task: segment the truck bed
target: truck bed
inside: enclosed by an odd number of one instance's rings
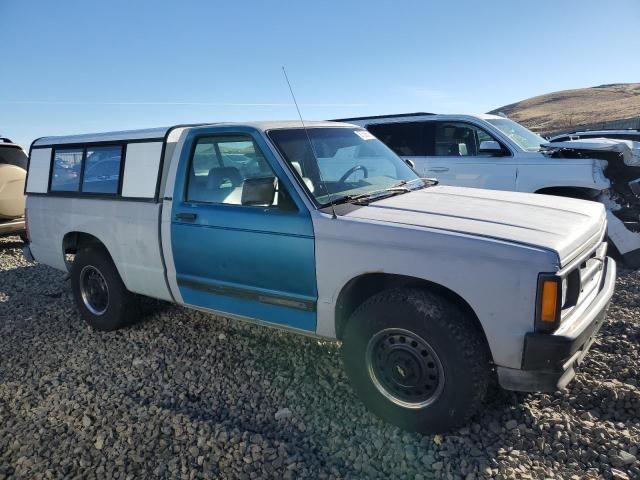
[[[31,252],[38,261],[66,271],[67,265],[62,254],[65,235],[69,232],[78,232],[95,236],[100,239],[110,253],[127,289],[135,293],[165,300],[172,300],[166,280],[160,245],[160,215],[162,204],[144,201],[103,200],[97,201],[90,199],[29,195],[27,204],[31,237]]]

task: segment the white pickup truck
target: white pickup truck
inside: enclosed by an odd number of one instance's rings
[[[615,282],[616,264],[606,256],[606,216],[602,204],[542,195],[441,186],[419,177],[405,162],[364,129],[341,123],[313,122],[303,129],[298,122],[215,124],[39,139],[32,144],[27,183],[28,257],[69,273],[77,306],[87,323],[98,330],[114,330],[136,320],[136,293],[203,310],[291,329],[296,332],[341,340],[344,365],[356,392],[373,412],[403,428],[427,432],[447,430],[466,421],[480,407],[492,374],[505,389],[528,391],[553,390],[568,384],[604,320]]]
[[[640,191],[640,151],[622,141],[602,140],[551,143],[510,119],[490,114],[466,115],[458,114],[408,113],[395,115],[349,118],[340,120],[364,127],[385,143],[400,156],[413,164],[420,175],[435,177],[443,184],[447,185],[538,193],[599,201],[606,206],[609,225],[608,238],[629,266],[640,267],[640,196],[632,190]]]

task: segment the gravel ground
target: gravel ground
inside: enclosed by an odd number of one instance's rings
[[[426,436],[406,433],[384,423],[364,410],[347,383],[336,345],[239,322],[235,322],[152,301],[146,302],[144,320],[129,329],[110,333],[95,332],[86,327],[73,307],[69,285],[58,271],[24,261],[17,238],[0,239],[0,479],[9,478],[375,478],[383,479],[474,478],[640,478],[640,378],[640,272],[621,272],[609,320],[570,389],[552,395],[501,393],[469,426],[447,435]]]

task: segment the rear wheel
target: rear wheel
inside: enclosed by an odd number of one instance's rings
[[[111,258],[103,248],[97,247],[91,247],[79,251],[75,256],[71,270],[72,288],[76,304],[83,318],[89,325],[97,330],[108,331],[119,329],[133,322],[137,316],[137,303],[135,295],[127,290]]]
[[[490,377],[490,356],[482,334],[474,323],[457,305],[435,294],[417,289],[401,288],[380,293],[363,303],[350,318],[345,328],[342,351],[346,371],[357,393],[367,407],[378,416],[404,429],[428,433],[447,431],[466,422],[482,404]]]

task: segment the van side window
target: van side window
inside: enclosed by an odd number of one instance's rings
[[[398,156],[424,156],[428,155],[425,149],[423,139],[423,122],[393,122],[395,123],[371,124],[366,127],[370,132],[395,152]]]
[[[54,153],[53,168],[51,176],[51,191],[66,192],[79,192],[81,167],[84,151],[83,149],[55,149]]]
[[[84,172],[82,186],[82,192],[117,194],[121,168],[122,150],[122,146],[107,146],[105,147],[91,147],[87,148]]]
[[[220,135],[201,138],[197,140],[189,170],[186,200],[195,202],[221,204],[261,206],[277,206],[291,209],[293,204],[288,194],[282,188],[269,164],[251,137],[247,135]],[[247,203],[247,198],[254,198],[249,189],[269,188],[269,182],[276,184],[276,193],[270,204]]]
[[[435,137],[434,156],[485,156],[479,153],[479,146],[482,141],[497,140],[484,130],[476,126],[469,123],[459,122],[444,122],[438,121],[435,127]]]

